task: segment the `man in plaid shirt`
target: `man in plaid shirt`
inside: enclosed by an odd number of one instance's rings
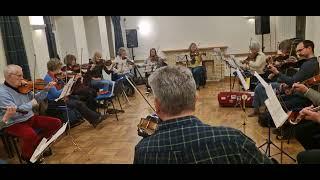
[[[171,67],[167,66],[159,69],[152,74],[149,78],[149,83],[153,91],[155,98],[155,104],[156,112],[162,122],[159,123],[158,128],[154,134],[141,140],[135,148],[134,164],[177,164],[181,163],[185,164],[192,163],[217,163],[222,164],[226,163],[231,164],[239,163],[252,164],[261,164],[265,163],[269,164],[273,162],[260,152],[251,139],[238,130],[232,128],[222,127],[213,127],[202,123],[197,117],[193,116],[197,97],[196,94],[196,85],[194,79],[190,70],[184,67]]]

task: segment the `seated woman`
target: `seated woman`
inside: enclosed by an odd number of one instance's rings
[[[81,78],[88,79],[88,76],[84,74],[82,74],[82,77],[81,77],[76,81],[74,86],[75,86],[72,92],[72,95],[77,95],[79,96],[81,100],[83,100],[90,109],[95,111],[97,108],[97,103],[95,99],[97,95],[97,91],[89,86],[88,81],[89,80],[84,80]],[[67,74],[70,74],[71,72],[71,75],[78,74],[80,73],[80,65],[76,63],[76,58],[74,55],[70,54],[68,54],[64,59],[64,61],[66,65],[60,69]]]
[[[249,46],[250,52],[249,57],[248,55],[247,59],[239,61],[243,64],[241,66],[244,70],[248,70],[252,75],[256,71],[262,78],[267,79],[267,75],[265,74],[264,69],[267,63],[266,62],[266,57],[264,53],[261,50],[259,42],[253,41],[252,41]],[[250,79],[250,88],[248,88],[252,91],[254,91],[254,89],[258,83],[258,79],[254,76],[253,75]]]
[[[59,98],[62,92],[64,84],[59,84],[55,86],[54,86],[49,89],[48,95],[47,97],[49,105],[53,107],[58,106],[64,106],[66,103],[68,107],[73,108],[79,111],[81,114],[94,128],[106,118],[106,116],[96,112],[96,111],[92,110],[86,106],[86,104],[80,101],[77,96],[71,95],[64,98],[64,100],[60,100],[56,102],[55,99]],[[60,73],[60,71],[62,64],[60,60],[56,59],[52,59],[48,61],[47,66],[48,72],[45,77],[44,80],[46,82],[57,81],[56,74]],[[75,79],[79,78],[80,77],[76,77]]]
[[[126,49],[124,47],[120,47],[122,48],[119,48],[117,57],[115,58],[114,63],[115,65],[113,69],[112,80],[114,80],[114,81],[122,77],[124,77],[126,76],[131,79],[135,76],[134,75],[131,71],[134,67],[134,61],[129,59],[127,55]],[[134,94],[134,89],[124,78],[124,85],[126,89],[126,94],[129,95],[129,96]]]
[[[190,69],[191,70],[196,83],[196,87],[199,91],[199,87],[201,82],[205,77],[205,71],[202,64],[202,55],[204,54],[199,53],[199,51],[197,46],[195,43],[191,43],[189,47],[190,56],[191,58],[190,62],[187,63],[187,65]]]
[[[163,59],[158,56],[155,48],[151,48],[150,51],[149,56],[144,62],[144,63],[146,66],[145,78],[147,79],[153,71],[154,71],[159,68],[167,65],[164,61],[164,59]],[[148,81],[146,81],[147,92],[148,90],[148,93],[151,89],[148,83]]]
[[[111,81],[106,79],[103,79],[103,70],[108,74],[112,73],[111,72],[105,65],[105,60],[102,59],[102,56],[100,52],[95,52],[93,57],[91,61],[91,67],[88,72],[88,74],[91,80],[90,79],[90,84],[92,87],[93,88],[97,90],[104,88],[106,86],[111,83]]]

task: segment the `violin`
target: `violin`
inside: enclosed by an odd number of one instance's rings
[[[298,124],[299,122],[305,118],[305,115],[301,115],[299,112],[301,111],[301,109],[297,111],[289,111],[288,114],[288,119],[289,123],[293,124],[294,125]],[[311,111],[316,112],[318,112],[320,110],[320,106],[317,107],[313,108],[312,107]]]
[[[158,127],[158,124],[160,121],[159,117],[155,114],[151,115],[149,115],[145,118],[141,118],[141,119],[138,125],[137,124],[138,130],[138,135],[143,137],[147,137],[153,134],[154,134]]]
[[[264,70],[264,72],[265,72],[269,71],[270,67],[269,65],[272,65],[278,69],[284,69],[294,66],[298,63],[298,60],[293,56],[289,57],[289,55],[285,55],[287,56],[279,56],[272,58],[269,60],[267,60],[268,64]]]
[[[191,60],[191,64],[195,64],[196,60],[195,58],[196,56],[200,56],[201,61],[202,60],[201,56],[206,56],[206,53],[200,53],[199,51],[195,51],[195,52],[190,53]]]
[[[155,114],[151,115],[149,115],[145,118],[141,118],[140,122],[139,123],[137,126],[138,127],[137,132],[138,130],[138,135],[143,137],[147,137],[153,134],[154,134],[158,127],[158,125],[161,121],[161,119]],[[136,87],[126,75],[126,78],[132,87],[142,96],[145,101],[151,108],[155,113],[155,110],[144,96],[140,91],[140,90],[136,88]]]
[[[29,113],[27,112],[29,111],[22,110],[17,108],[16,111],[17,112],[24,115]],[[7,108],[4,108],[0,107],[1,110],[7,110]]]
[[[320,74],[315,76],[314,76],[300,83],[302,84],[306,85],[305,86],[309,88],[320,83]],[[293,88],[291,87],[286,87],[285,90],[286,94],[288,95],[292,94],[293,90]]]
[[[35,83],[34,83],[31,81],[24,80],[22,81],[22,85],[18,87],[18,91],[23,94],[27,94],[33,90],[33,89],[37,90],[41,90],[45,89],[45,88],[47,84],[43,79],[37,79],[36,78]],[[34,86],[32,85],[34,84]]]
[[[247,58],[243,61],[243,64],[249,64],[250,61],[255,61],[257,56],[260,54],[258,53],[250,53]]]

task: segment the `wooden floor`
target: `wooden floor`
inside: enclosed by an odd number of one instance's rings
[[[141,118],[153,113],[141,96],[136,93],[135,97],[129,98],[130,104],[125,101],[125,99],[121,99],[125,113],[119,114],[119,121],[116,120],[115,115],[112,115],[104,121],[95,129],[88,123],[86,122],[72,129],[70,134],[62,136],[53,146],[53,155],[45,159],[45,163],[50,164],[60,163],[63,164],[121,164],[132,164],[134,155],[134,148],[141,138],[137,134],[137,125]],[[195,115],[201,119],[205,123],[215,126],[224,126],[236,128],[242,131],[245,129],[245,134],[254,140],[258,146],[265,142],[268,135],[268,129],[260,127],[256,117],[246,119],[245,128],[242,124],[245,119],[244,112],[237,108],[220,108],[217,99],[217,94],[221,91],[229,91],[229,81],[227,80],[224,82],[209,82],[206,87],[199,90],[199,101],[197,102]],[[283,150],[296,159],[297,153],[303,150],[302,146],[294,139],[287,145],[287,141],[283,141]],[[11,163],[18,163],[17,159],[8,159],[1,146],[0,159],[4,159]],[[292,164],[296,163],[283,154],[283,164]],[[271,134],[273,142],[280,147],[281,145],[280,141],[276,139],[274,134]],[[271,145],[271,156],[280,152]],[[280,162],[280,154],[273,157]],[[153,105],[152,95],[147,97]],[[144,85],[138,88],[144,92]],[[237,86],[234,90],[240,89]],[[117,108],[119,108],[118,104],[116,103]]]

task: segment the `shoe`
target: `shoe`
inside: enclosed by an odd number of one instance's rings
[[[46,157],[51,156],[53,154],[51,148],[50,147],[43,152],[43,156]]]
[[[42,164],[44,159],[45,158],[40,158],[35,162],[33,163],[29,160],[31,159],[27,159],[23,158],[21,159],[27,164]]]
[[[259,116],[260,112],[259,109],[254,109],[254,111],[248,115],[248,117],[252,117]]]
[[[107,118],[107,114],[103,115],[102,115],[98,118],[99,119],[91,123],[94,128],[96,128],[97,125],[100,124],[103,120]]]

